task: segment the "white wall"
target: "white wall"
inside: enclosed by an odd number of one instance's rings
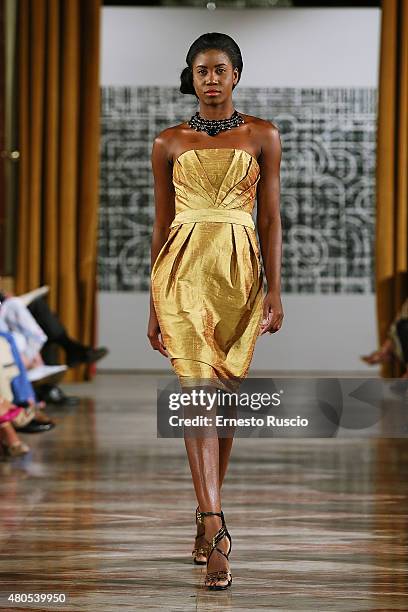
[[[203,32],[218,31],[227,33],[237,40],[244,58],[244,69],[240,83],[244,87],[256,86],[297,87],[376,87],[378,80],[378,51],[381,13],[379,9],[260,9],[240,10],[185,8],[121,8],[103,8],[102,37],[102,85],[154,85],[177,86],[190,43]],[[344,295],[284,295],[282,299],[285,315],[283,327],[277,334],[263,336],[258,340],[251,369],[349,371],[374,372],[359,361],[358,356],[373,349],[377,344],[374,296]],[[99,343],[110,347],[110,355],[102,361],[99,369],[169,369],[169,361],[151,349],[146,336],[149,307],[149,295],[140,293],[103,293],[99,293]]]
[[[149,85],[178,86],[180,71],[186,66],[185,59],[189,46],[200,35],[209,31],[220,31],[230,35],[239,43],[244,61],[244,68],[240,82],[243,87],[377,87],[380,9],[218,9],[214,11],[197,8],[122,8],[103,8],[102,37],[102,85]]]
[[[282,299],[285,316],[283,326],[278,333],[264,335],[258,339],[251,369],[293,370],[364,371],[364,364],[360,363],[358,357],[374,346],[375,313],[374,302],[371,296],[335,295],[320,296],[283,294]],[[149,310],[149,297],[142,293],[125,293],[100,293],[99,326],[101,344],[111,347],[111,354],[101,362],[101,369],[169,369],[169,361],[158,352],[151,349],[146,336]]]

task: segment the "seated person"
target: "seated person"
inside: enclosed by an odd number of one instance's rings
[[[49,350],[52,344],[60,345],[65,351],[68,368],[81,364],[92,364],[107,355],[108,349],[104,347],[94,348],[84,345],[68,336],[65,329],[56,315],[50,309],[44,297],[37,297],[26,306],[22,300],[9,294],[0,293],[0,327],[1,331],[9,331],[15,335],[17,344],[19,346],[20,336],[24,336],[26,345],[22,355],[23,361],[27,367],[44,364],[52,365],[55,360]]]
[[[43,361],[39,352],[48,339],[46,335],[20,299],[16,297],[13,297],[2,301],[0,308],[0,332],[9,333],[14,337],[22,362],[27,369],[33,368],[39,365],[43,365]]]
[[[16,432],[11,423],[11,421],[24,409],[22,408],[11,405],[8,401],[0,397],[0,446],[4,455],[13,457],[25,454],[30,451],[30,447],[20,440]]]
[[[29,433],[36,433],[47,431],[56,425],[41,409],[44,409],[44,402],[37,402],[35,393],[27,377],[25,368],[19,356],[13,336],[8,333],[0,333],[0,403],[7,413],[1,421],[8,421],[18,431]],[[12,432],[8,429],[8,438],[13,437]]]
[[[109,351],[106,347],[100,347],[94,348],[84,345],[77,341],[69,337],[64,327],[55,313],[51,311],[46,300],[42,297],[34,299],[28,306],[28,309],[47,336],[47,341],[42,350],[45,363],[51,364],[49,359],[47,350],[52,344],[56,344],[64,349],[66,356],[66,362],[69,368],[81,364],[90,364],[100,360],[107,355]]]
[[[362,360],[370,365],[373,365],[384,362],[389,361],[394,357],[400,360],[403,365],[405,370],[401,378],[408,378],[408,297],[402,305],[388,330],[386,338],[381,347],[377,350],[368,355],[361,356]]]
[[[52,365],[58,364],[56,346],[62,347],[65,351],[68,368],[83,364],[91,364],[103,358],[108,353],[108,349],[104,347],[93,348],[82,344],[69,337],[64,327],[55,313],[51,311],[45,299],[33,292],[34,296],[30,294],[20,297],[15,297],[8,293],[0,293],[0,319],[3,315],[3,324],[12,328],[17,335],[16,340],[22,344],[22,340],[19,334],[24,336],[27,343],[27,347],[24,360],[28,367],[35,367],[43,364]],[[48,384],[37,387],[37,394],[43,401],[59,404],[79,404],[79,398],[65,395],[63,391],[54,384]],[[34,353],[37,347],[38,352]]]

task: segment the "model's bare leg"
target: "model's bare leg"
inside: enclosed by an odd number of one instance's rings
[[[194,487],[200,510],[207,511],[220,512],[221,507],[220,492],[219,467],[219,445],[217,437],[194,437],[186,436],[184,437],[190,468],[192,475]]]
[[[219,438],[219,475],[220,489],[221,489],[228,467],[230,456],[234,438],[232,436],[227,438]]]
[[[204,426],[200,432],[197,428],[184,428],[184,439],[195,491],[201,512],[221,512],[220,481],[220,466],[219,443],[215,422],[217,407],[216,405],[210,410],[198,410],[193,406],[184,410],[184,417],[192,417],[198,414],[203,414],[212,420],[212,425]],[[208,516],[204,518],[205,538],[202,543],[209,542],[222,525],[221,517],[215,516]],[[214,551],[211,556],[208,568],[209,572],[228,568],[228,562],[224,556]],[[228,551],[228,540],[224,537],[217,546],[222,550]],[[204,391],[215,394],[216,389],[206,386]],[[215,583],[221,585],[226,584],[227,580],[221,580]]]
[[[228,431],[228,437],[218,438],[219,454],[218,452],[219,460],[219,489],[221,490],[224,479],[227,471],[232,447],[234,438],[235,427],[230,427]],[[197,536],[204,534],[204,529],[199,523],[197,526]],[[232,415],[234,415],[237,413],[233,410]],[[199,508],[201,510],[200,505]]]
[[[228,427],[224,427],[222,431],[224,437],[219,437],[219,471],[220,489],[221,489],[228,467],[235,431],[235,426],[229,425]],[[227,418],[233,418],[237,416],[237,403],[233,395],[231,399],[225,404],[226,408],[223,413]]]
[[[227,471],[233,442],[233,437],[228,438],[218,438],[219,448],[219,486],[220,492]],[[194,545],[200,548],[205,546],[205,527],[198,521],[196,528],[196,536]],[[206,562],[206,556],[198,552],[195,556],[196,562]]]
[[[219,449],[219,484],[220,492],[227,472],[234,437],[235,427],[231,427],[227,430],[224,430],[224,434],[228,435],[228,437],[218,437]],[[200,548],[205,546],[205,529],[201,522],[197,523],[196,531],[195,546]],[[206,556],[199,553],[195,555],[195,560],[198,562],[206,562]],[[231,416],[236,416],[236,404],[231,412]],[[198,510],[201,510],[200,506]]]

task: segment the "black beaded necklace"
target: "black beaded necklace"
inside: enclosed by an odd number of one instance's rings
[[[230,129],[244,123],[243,117],[235,110],[234,111],[230,118],[216,120],[206,119],[200,116],[198,111],[192,116],[188,123],[189,126],[197,131],[205,131],[208,135],[213,136],[217,135],[219,132]]]

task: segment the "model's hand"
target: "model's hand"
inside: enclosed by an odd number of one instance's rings
[[[168,358],[169,356],[163,343],[161,337],[160,327],[157,319],[155,316],[151,316],[149,320],[148,331],[147,335],[151,344],[152,348],[159,351],[163,355]]]
[[[259,336],[267,332],[270,333],[276,333],[281,327],[284,315],[280,295],[275,292],[268,292],[264,298],[263,309],[263,319],[260,328]]]

